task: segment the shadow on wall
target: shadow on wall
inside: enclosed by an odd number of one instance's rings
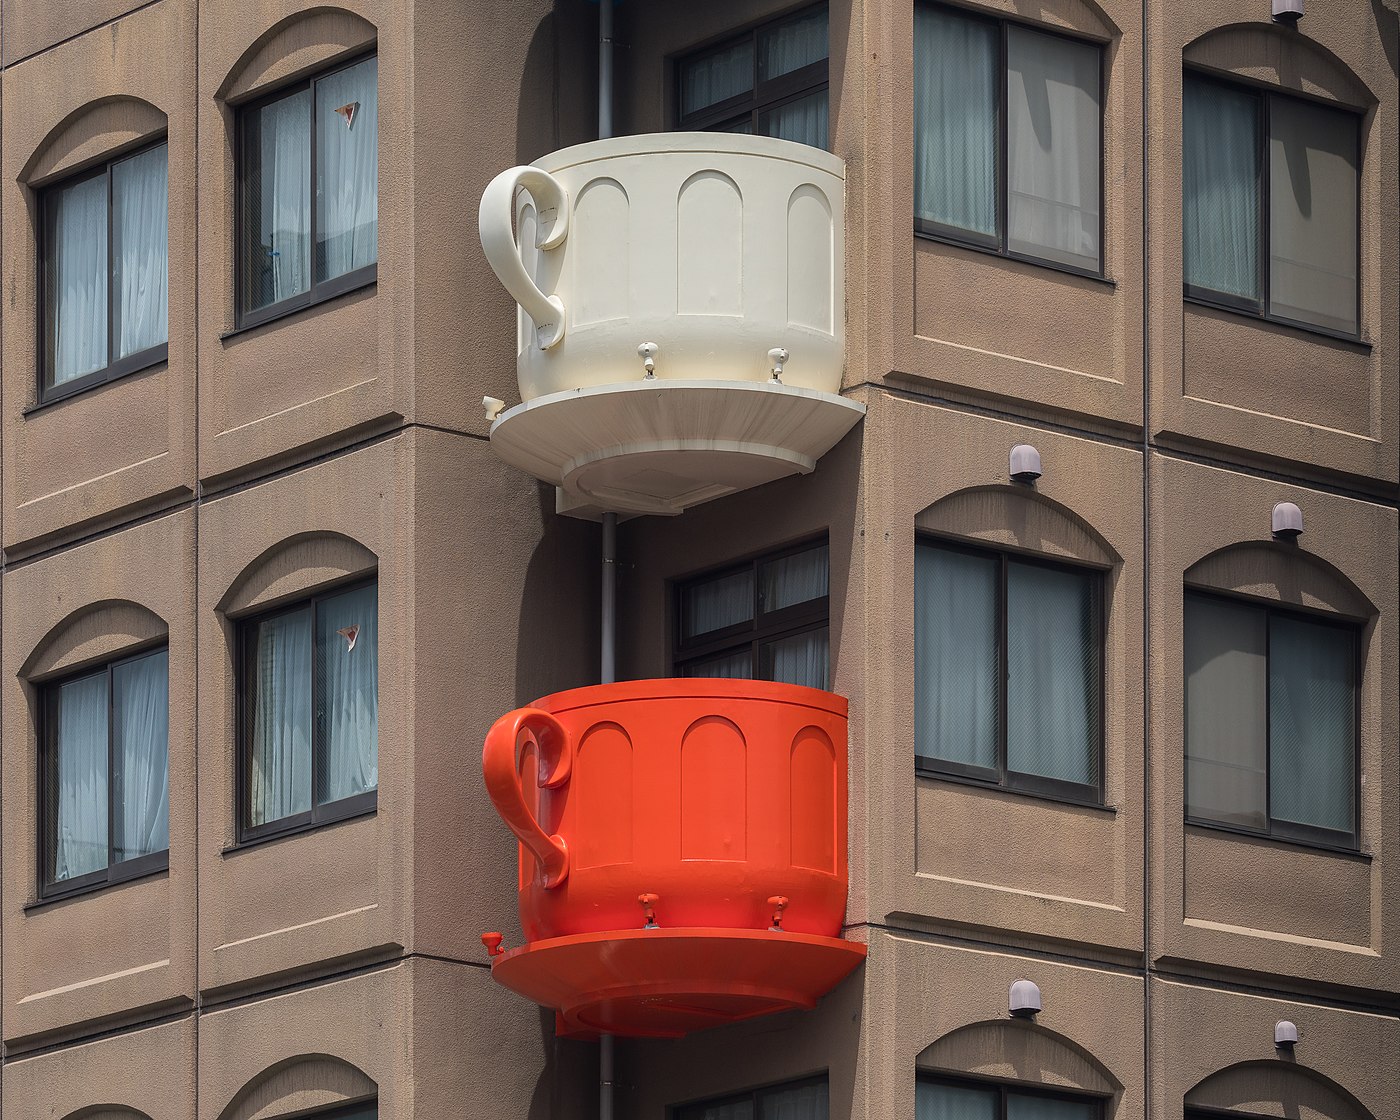
[[[1370,0],[1380,39],[1392,73],[1400,75],[1400,10],[1394,10],[1382,0]]]
[[[552,11],[537,24],[527,51],[521,76],[520,92],[516,116],[516,164],[526,164],[558,146],[558,127],[556,105],[558,18]]]
[[[596,1043],[556,1038],[554,1012],[541,1007],[538,1011],[541,1042],[541,1051],[545,1058],[545,1064],[531,1099],[527,1120],[591,1120],[598,1113],[595,1098],[587,1089],[597,1084],[598,1062]]]
[[[1350,1093],[1320,1073],[1293,1065],[1292,1057],[1236,1064],[1209,1076],[1186,1093],[1184,1103],[1189,1107],[1273,1114],[1285,1117],[1325,1116],[1339,1120],[1372,1120],[1372,1114]]]

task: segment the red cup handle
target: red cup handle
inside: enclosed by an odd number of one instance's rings
[[[527,806],[519,775],[519,750],[532,739],[539,747],[538,785],[543,788],[557,788],[567,783],[571,775],[573,747],[565,727],[551,714],[540,709],[520,708],[497,719],[486,737],[483,754],[483,769],[486,788],[500,816],[522,844],[534,854],[542,867],[546,888],[557,887],[569,874],[567,845],[561,836],[546,834]]]

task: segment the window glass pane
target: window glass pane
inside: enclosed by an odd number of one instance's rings
[[[915,720],[916,754],[926,757],[989,768],[998,767],[998,722],[1000,661],[997,601],[1000,563],[994,558],[921,545],[916,548],[915,591]]]
[[[752,651],[747,650],[724,654],[712,658],[686,663],[681,668],[681,674],[685,677],[705,677],[735,679],[754,679]]]
[[[922,3],[915,8],[914,157],[915,218],[987,238],[997,236],[997,156],[999,57],[999,28],[993,23],[968,18]]]
[[[168,191],[167,148],[164,144],[112,165],[112,244],[115,291],[114,360],[168,342]]]
[[[1012,1093],[1007,1093],[1007,1120],[1093,1120],[1099,1115],[1100,1107],[1095,1101],[1078,1101]]]
[[[106,175],[99,175],[69,187],[59,188],[47,196],[46,208],[48,257],[46,302],[47,348],[46,385],[56,386],[107,366],[108,320],[108,204]]]
[[[317,606],[317,638],[320,709],[317,714],[323,753],[318,767],[317,804],[336,801],[377,788],[378,672],[377,628],[379,623],[376,584],[324,599]]]
[[[106,671],[58,686],[56,752],[51,771],[53,778],[50,807],[51,857],[48,862],[50,881],[61,882],[106,868],[108,862],[108,680]]]
[[[115,665],[112,669],[113,756],[117,769],[113,776],[114,846],[113,863],[168,849],[168,650],[163,650],[149,656]]]
[[[986,1090],[941,1084],[920,1080],[916,1086],[916,1120],[997,1120],[998,1106],[998,1094],[996,1090]]]
[[[1351,834],[1355,826],[1355,639],[1352,631],[1285,616],[1271,618],[1269,651],[1270,809],[1273,819]]]
[[[720,126],[715,130],[734,134],[750,135],[754,134],[754,127],[751,118],[745,116],[745,118]]]
[[[1259,99],[1256,95],[1189,75],[1184,78],[1183,109],[1183,214],[1185,282],[1188,286],[1254,300],[1259,300],[1260,254],[1260,218]]]
[[[828,1084],[824,1081],[796,1087],[775,1089],[761,1093],[759,1099],[759,1120],[829,1120]]]
[[[683,594],[683,636],[689,638],[720,630],[752,620],[754,616],[754,578],[751,568],[726,576],[687,587]]]
[[[761,651],[763,662],[763,679],[823,689],[828,687],[829,664],[828,631],[824,629],[800,634],[763,644]]]
[[[759,38],[759,80],[764,82],[825,59],[828,54],[828,10],[824,5],[785,23],[761,32]]]
[[[307,88],[245,114],[244,154],[243,275],[245,311],[256,310],[310,290],[310,165],[311,91]]]
[[[1084,269],[1099,270],[1100,160],[1099,48],[1009,25],[1007,31],[1007,163],[1008,249]]]
[[[687,115],[750,91],[753,87],[754,53],[753,39],[747,37],[740,42],[700,58],[683,63],[681,77],[681,114]]]
[[[377,60],[374,56],[316,82],[317,192],[317,280],[326,280],[377,262],[378,205],[378,149]]]
[[[1270,99],[1270,313],[1351,334],[1357,330],[1357,198],[1358,124],[1355,115],[1291,98],[1275,97]]]
[[[754,1110],[752,1098],[745,1098],[729,1102],[695,1105],[677,1111],[678,1120],[754,1120]]]
[[[773,612],[798,604],[826,597],[828,593],[829,569],[829,546],[823,545],[819,547],[763,563],[760,570],[760,593],[764,612]]]
[[[1007,766],[1010,771],[1094,786],[1098,782],[1099,632],[1096,605],[1096,577],[1085,574],[1010,562],[1007,573]]]
[[[312,721],[311,656],[311,610],[309,606],[258,623],[254,643],[251,727],[251,762],[249,770],[249,822],[253,827],[311,809],[311,725]]]
[[[759,133],[765,135],[825,149],[828,143],[828,91],[823,90],[784,104],[759,114]]]
[[[1267,828],[1266,765],[1267,737],[1266,708],[1265,612],[1261,609],[1188,595],[1185,601],[1184,654],[1186,701],[1186,800],[1188,817],[1262,830]]]

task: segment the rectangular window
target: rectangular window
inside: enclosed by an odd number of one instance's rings
[[[44,191],[41,198],[42,221],[43,357],[39,400],[55,399],[166,360],[168,348],[168,197],[167,144],[162,142]]]
[[[41,895],[51,896],[164,868],[168,861],[168,650],[162,649],[118,661],[43,688],[44,735],[41,762]]]
[[[1183,92],[1183,239],[1185,292],[1188,297],[1277,320],[1355,337],[1359,329],[1358,243],[1359,173],[1359,116],[1310,101],[1223,82],[1187,72]]]
[[[377,800],[378,680],[378,586],[372,583],[318,597],[242,624],[244,720],[242,767],[244,840],[373,811]]]
[[[1354,847],[1356,843],[1357,769],[1357,628],[1230,599],[1188,592],[1185,599],[1186,813],[1188,821],[1274,836]]]
[[[684,58],[677,63],[678,128],[767,135],[827,149],[829,142],[828,74],[828,11],[825,3],[766,24]]]
[[[920,1077],[916,1084],[915,1120],[1102,1120],[1102,1101],[1064,1094],[1026,1091],[1008,1086],[938,1080]]]
[[[921,769],[1097,804],[1101,799],[1102,712],[1102,578],[1100,573],[919,540],[915,558],[915,759]]]
[[[771,1087],[712,1101],[696,1103],[671,1110],[672,1120],[829,1120],[829,1092],[827,1079],[824,1074],[821,1078]]]
[[[915,227],[919,232],[1074,271],[1101,274],[1102,117],[1101,102],[1101,49],[1096,45],[931,3],[918,3],[915,10]]]
[[[764,556],[720,573],[689,580],[678,587],[677,644],[673,660],[677,676],[771,680],[827,689],[829,676],[828,595],[829,565],[828,546],[824,543]]]
[[[377,277],[378,241],[378,140],[377,57],[369,57],[261,100],[241,110],[239,298],[240,326],[252,325],[369,283]]]

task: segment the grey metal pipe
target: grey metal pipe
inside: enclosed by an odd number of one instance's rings
[[[598,131],[598,139],[604,139],[613,137],[614,27],[613,0],[600,0],[599,35]]]
[[[605,512],[602,521],[602,555],[600,673],[601,683],[613,683],[616,678],[617,583],[616,579],[617,557],[617,513]]]
[[[615,1056],[615,1036],[605,1034],[600,1037],[600,1075],[599,1096],[600,1120],[612,1120],[614,1113],[614,1078]]]

